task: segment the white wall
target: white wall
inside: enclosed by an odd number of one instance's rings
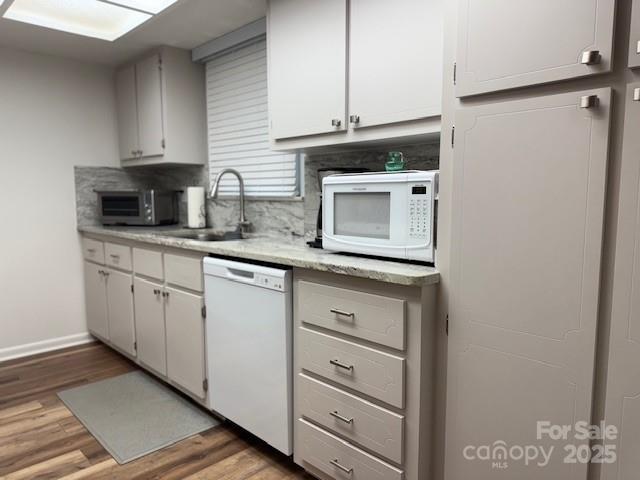
[[[87,338],[80,243],[76,228],[73,165],[118,166],[115,109],[115,94],[111,72],[108,68],[8,49],[0,48],[0,360],[66,344],[79,342]]]

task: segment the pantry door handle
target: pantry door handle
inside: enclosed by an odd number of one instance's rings
[[[335,366],[349,371],[353,371],[354,367],[353,365],[348,365],[343,363],[336,359],[330,359],[329,363]]]
[[[335,309],[333,308],[329,310],[331,311],[330,312],[340,316],[348,317],[352,319],[356,318],[355,317],[355,314],[352,312],[347,312],[339,309]]]
[[[344,466],[339,463],[338,459],[334,459],[330,461],[330,464],[334,466],[342,471],[350,476],[353,472],[353,468],[348,468]]]
[[[352,418],[348,418],[341,415],[340,415],[338,411],[332,411],[328,413],[335,418],[343,422],[348,424],[352,424],[354,420],[352,416]]]

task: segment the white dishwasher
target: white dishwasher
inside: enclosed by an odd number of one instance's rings
[[[292,303],[291,270],[263,266],[217,258],[206,257],[204,261],[206,317],[206,344],[209,381],[209,408],[256,435],[286,455],[292,455]]]

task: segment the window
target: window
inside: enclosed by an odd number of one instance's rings
[[[300,195],[299,162],[298,155],[271,151],[268,132],[267,66],[265,36],[261,37],[255,41],[219,55],[206,62],[207,108],[209,148],[209,173],[211,182],[223,168],[233,168],[239,171],[244,178],[246,195],[254,197],[273,197],[290,198]],[[238,181],[230,175],[224,177],[220,185],[220,195],[238,195]]]

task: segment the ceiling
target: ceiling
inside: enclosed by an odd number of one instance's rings
[[[10,20],[0,17],[0,45],[38,53],[60,56],[89,62],[115,66],[143,53],[148,49],[162,45],[167,45],[187,49],[191,49],[260,18],[266,15],[266,0],[179,0],[178,2],[139,27],[113,42],[99,40],[35,26]],[[1,16],[10,5],[13,0],[7,0],[0,7]]]

